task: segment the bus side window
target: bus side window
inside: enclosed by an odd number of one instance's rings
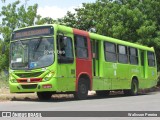
[[[74,60],[73,55],[73,54],[72,39],[69,37],[63,36],[59,36],[58,38],[57,47],[58,53],[59,63],[73,63],[73,58]]]
[[[148,65],[152,67],[154,67],[156,65],[155,62],[155,56],[153,52],[149,52],[147,53],[148,61]]]
[[[122,45],[118,45],[118,59],[119,63],[126,63],[127,65],[128,61],[128,58],[127,47]]]
[[[87,42],[87,38],[83,36],[77,35],[75,35],[75,45],[76,57],[79,58],[85,59],[88,58],[88,53]]]
[[[116,49],[116,44],[108,42],[104,42],[104,46],[105,56],[105,60],[109,62],[117,62],[117,58]]]
[[[129,47],[129,56],[130,64],[134,64],[137,65],[138,63],[138,52],[136,48]]]

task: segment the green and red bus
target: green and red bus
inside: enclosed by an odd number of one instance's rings
[[[74,94],[75,99],[86,99],[89,91],[96,90],[96,94],[100,96],[108,95],[110,91],[119,90],[123,90],[125,94],[130,95],[136,95],[139,89],[151,88],[157,84],[157,70],[155,52],[153,47],[148,47],[100,35],[93,33],[88,32],[65,26],[55,24],[49,25],[34,26],[18,29],[13,32],[12,37],[10,44],[10,60],[9,79],[10,93],[29,93],[36,92],[39,99],[44,100],[50,99],[53,94],[64,93],[69,93]]]

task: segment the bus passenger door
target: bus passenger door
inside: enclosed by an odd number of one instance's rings
[[[58,72],[58,78],[57,82],[58,86],[58,90],[61,92],[68,91],[74,91],[75,89],[74,85],[75,83],[75,64],[73,48],[74,47],[73,44],[73,34],[66,34],[64,35],[59,35],[57,39],[57,46],[58,54],[57,52],[58,56],[58,68],[57,66]]]
[[[79,81],[78,83],[80,77],[84,77],[85,76],[89,78],[88,81],[89,79],[90,88],[88,89],[92,89],[92,65],[91,52],[91,48],[89,34],[88,32],[82,31],[77,29],[73,29],[74,35],[75,33],[74,38],[75,46],[76,62],[76,84],[75,88],[76,86],[76,92],[78,89],[78,85]],[[85,79],[86,81],[88,80],[86,79]]]
[[[100,64],[102,64],[102,60],[100,60],[102,57],[101,53],[100,55],[101,50],[102,46],[101,48],[101,43],[100,41],[92,40],[91,44],[92,48],[92,66],[93,70],[92,68],[93,82],[93,89],[96,90],[104,90],[104,86],[108,87],[108,83],[107,83],[106,79],[104,79],[103,69],[101,69],[103,71],[99,71],[101,70],[99,69],[105,67]]]

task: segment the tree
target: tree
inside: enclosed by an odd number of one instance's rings
[[[8,6],[3,6],[0,15],[2,18],[1,32],[5,41],[8,40],[6,41],[10,40],[10,36],[14,29],[15,30],[17,28],[29,26],[34,25],[34,22],[37,16],[36,17],[37,11],[37,9],[38,5],[36,4],[32,6],[28,6],[28,7],[29,8],[25,9],[24,5],[21,5],[19,8],[18,6],[20,3],[20,1],[17,1],[11,4],[6,5]]]
[[[47,17],[43,18],[39,15],[37,15],[37,19],[35,23],[38,25],[47,24],[52,24],[56,23],[56,20],[54,20],[50,17]]]
[[[152,45],[155,49],[158,57],[160,54],[160,1],[158,0],[145,0],[141,1],[137,0],[98,0],[94,3],[84,3],[82,7],[80,8],[75,9],[76,13],[72,13],[68,12],[67,14],[61,21],[67,25],[73,27],[85,30],[89,30],[91,28],[95,28],[97,33],[100,34],[132,42],[145,45],[151,47]],[[158,64],[160,64],[160,58],[156,57],[158,58]]]
[[[160,1],[158,0],[102,0],[98,0],[94,3],[83,3],[83,6],[75,9],[76,13],[67,12],[66,16],[61,19],[54,20],[49,17],[43,18],[39,15],[37,15],[37,9],[38,5],[28,6],[26,9],[26,5],[20,5],[20,0],[6,6],[3,6],[0,15],[3,19],[2,20],[2,24],[0,24],[0,31],[1,32],[5,42],[9,41],[12,31],[17,28],[28,26],[36,24],[51,24],[56,23],[61,24],[80,29],[90,31],[91,29],[95,29],[96,33],[128,41],[149,46],[154,46],[156,51],[157,56],[160,56]],[[158,63],[160,66],[160,58],[157,57]],[[1,0],[4,1],[6,0]]]
[[[6,45],[6,53],[2,55],[2,53],[0,53],[1,58],[0,59],[0,70],[5,69],[8,67],[9,59],[9,43],[12,31],[18,28],[29,26],[35,25],[35,21],[37,17],[37,12],[38,4],[32,5],[34,6],[29,6],[26,8],[23,4],[21,5],[19,0],[18,0],[14,2],[7,5],[8,6],[3,6],[1,11],[0,13],[0,17],[2,17],[2,24],[0,24],[0,33],[2,34],[2,38],[3,37],[1,42],[0,44],[1,48],[3,43],[4,44]]]
[[[4,0],[0,0],[4,3],[6,1]]]

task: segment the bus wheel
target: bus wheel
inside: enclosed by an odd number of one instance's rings
[[[124,90],[124,94],[127,95],[129,95],[134,96],[138,94],[138,83],[136,79],[134,79],[132,80],[131,89],[129,90]]]
[[[39,100],[50,100],[52,95],[52,93],[50,92],[37,92],[37,97],[38,95]]]
[[[80,100],[86,99],[88,95],[88,88],[89,90],[87,82],[84,78],[80,78],[78,84],[78,92],[77,90],[74,94],[74,98]]]
[[[109,95],[110,93],[110,91],[109,90],[106,90],[102,91],[96,91],[97,96],[104,97]]]

